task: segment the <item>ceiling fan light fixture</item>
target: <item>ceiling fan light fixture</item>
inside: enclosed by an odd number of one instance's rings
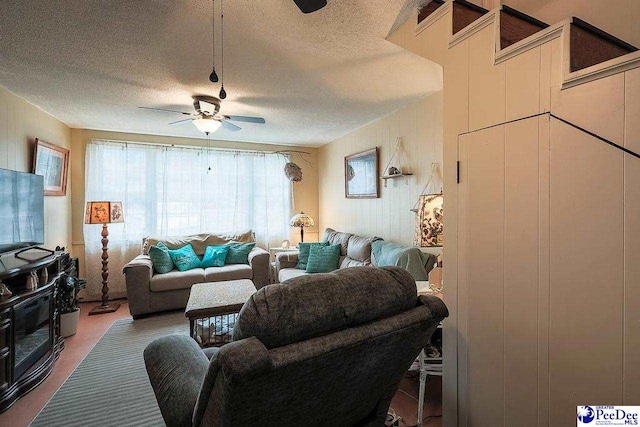
[[[192,121],[198,130],[204,133],[212,133],[217,131],[221,127],[222,123],[219,121],[212,118],[199,118]]]

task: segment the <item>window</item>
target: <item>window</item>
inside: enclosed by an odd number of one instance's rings
[[[94,141],[87,146],[86,165],[86,200],[122,200],[125,210],[125,222],[122,226],[112,225],[111,240],[139,243],[144,236],[170,236],[209,232],[227,232],[251,229],[255,232],[258,243],[266,247],[289,236],[288,219],[290,215],[292,192],[291,182],[284,176],[283,169],[288,159],[284,156],[269,153],[213,150],[101,141]]]

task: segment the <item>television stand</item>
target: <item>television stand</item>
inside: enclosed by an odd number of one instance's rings
[[[15,253],[14,255],[16,258],[28,261],[35,261],[43,259],[55,254],[55,252],[51,250],[38,246],[34,246],[26,248],[25,248]],[[19,255],[21,254],[34,249],[39,250],[45,252],[45,253],[46,254],[36,258],[27,257],[23,257]]]
[[[60,335],[59,287],[68,274],[75,274],[65,269],[68,253],[58,252],[37,260],[24,260],[9,254],[0,257],[0,282],[7,286],[11,294],[0,297],[0,413],[4,412],[20,398],[41,383],[52,371],[55,363],[64,347],[64,341]],[[37,277],[37,287],[33,289],[26,286],[32,275]]]

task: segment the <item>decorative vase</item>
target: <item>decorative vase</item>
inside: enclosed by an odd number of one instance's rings
[[[77,327],[80,313],[80,309],[76,309],[75,311],[68,313],[61,314],[60,319],[60,333],[62,337],[68,337],[74,335],[77,331]]]

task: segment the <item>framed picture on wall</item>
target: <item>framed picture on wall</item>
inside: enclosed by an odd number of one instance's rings
[[[345,169],[345,198],[379,198],[379,177],[378,172],[379,168],[378,157],[378,147],[362,152],[346,156],[344,161]]]
[[[69,150],[40,140],[36,138],[33,167],[33,173],[44,176],[44,196],[62,196],[66,195],[67,178],[69,155]]]
[[[421,247],[443,247],[443,194],[436,194],[420,195],[417,210],[418,215],[414,240],[414,245]]]

